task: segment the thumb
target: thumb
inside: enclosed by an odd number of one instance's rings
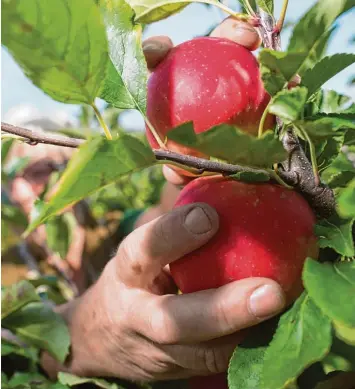
[[[233,41],[243,46],[247,49],[251,51],[255,50],[259,47],[261,43],[261,39],[257,31],[253,26],[246,22],[243,22],[232,17],[228,17],[220,24],[213,30],[210,36],[212,37],[225,38]]]

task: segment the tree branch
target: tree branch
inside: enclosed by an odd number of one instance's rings
[[[288,184],[294,187],[298,192],[302,194],[314,210],[318,217],[323,218],[329,217],[335,210],[336,203],[333,191],[326,185],[318,181],[313,172],[312,165],[308,159],[297,137],[292,129],[285,132],[282,138],[283,145],[288,154],[288,159],[280,164],[281,170],[278,171],[279,176]],[[260,22],[259,31],[265,48],[268,48],[277,51],[281,51],[281,46],[280,31],[276,26],[274,18],[259,7],[258,11],[261,23]],[[277,124],[279,132],[282,127],[282,121],[277,117]]]
[[[288,152],[289,156],[288,160],[280,164],[278,174],[282,180],[304,196],[319,217],[327,217],[335,210],[335,203],[333,191],[324,184],[316,185],[311,165],[294,133],[290,130],[283,138],[284,149]],[[157,160],[162,161],[173,162],[196,169],[199,174],[206,172],[213,172],[222,174],[227,176],[239,173],[250,173],[263,174],[268,177],[271,181],[275,181],[270,173],[266,170],[254,168],[246,166],[223,163],[181,154],[166,150],[153,150]],[[30,130],[4,123],[1,126],[2,131],[16,135],[28,140],[29,145],[34,145],[41,143],[62,146],[64,147],[77,148],[86,141],[80,139],[64,137],[53,134],[47,134]]]
[[[72,148],[76,148],[86,141],[72,138],[46,133],[44,132],[34,131],[20,127],[1,122],[1,130],[7,133],[19,136],[23,138],[27,139],[27,143],[31,145],[36,145],[39,143],[48,144],[66,147]]]
[[[153,150],[154,153],[157,160],[171,161],[197,169],[199,174],[201,174],[204,172],[211,172],[220,173],[224,175],[231,175],[243,172],[248,173],[258,173],[267,174],[271,178],[270,174],[266,170],[253,168],[246,166],[224,163],[209,160],[187,155],[184,155],[170,151],[166,150]]]
[[[226,175],[236,174],[241,172],[262,173],[269,175],[266,170],[256,169],[250,167],[230,164],[212,161],[187,155],[184,155],[166,150],[153,150],[157,160],[176,162],[186,166],[198,169],[201,175],[204,171],[219,173]],[[85,140],[60,136],[53,134],[47,134],[40,132],[27,129],[1,122],[1,130],[7,133],[19,136],[28,140],[29,145],[36,145],[39,143],[62,146],[65,147],[76,148],[85,142]]]

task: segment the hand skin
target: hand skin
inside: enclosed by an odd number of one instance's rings
[[[91,376],[118,377],[140,382],[175,379],[214,374],[226,371],[229,359],[235,347],[243,338],[244,334],[242,330],[254,325],[280,312],[286,306],[282,290],[274,281],[263,278],[251,278],[231,283],[219,288],[179,296],[166,267],[170,263],[206,243],[218,231],[218,214],[206,204],[198,203],[178,208],[136,229],[121,243],[115,256],[106,267],[97,283],[81,297],[59,308],[58,311],[68,323],[72,339],[71,355],[64,366],[59,366],[46,352],[42,356],[42,363],[51,377],[55,377],[58,370],[65,371],[81,376]]]
[[[176,185],[185,185],[190,179],[181,176],[164,165],[164,174],[168,181],[160,205],[149,210],[136,224],[137,228],[121,243],[115,256],[107,265],[97,283],[79,298],[57,308],[69,326],[71,337],[71,355],[63,366],[46,353],[42,353],[42,366],[53,379],[60,370],[83,376],[95,376],[118,377],[134,381],[152,381],[184,378],[214,374],[226,371],[229,359],[236,346],[243,338],[246,329],[282,311],[285,306],[284,294],[279,285],[271,280],[263,278],[251,278],[231,283],[223,287],[184,295],[176,295],[176,288],[169,274],[168,264],[208,242],[218,229],[218,214],[206,204],[193,204],[170,211],[179,192]],[[212,36],[222,36],[233,40],[252,50],[260,46],[260,36],[251,26],[228,17],[213,31]],[[142,44],[149,70],[153,70],[174,46],[168,37],[161,36],[148,39]]]

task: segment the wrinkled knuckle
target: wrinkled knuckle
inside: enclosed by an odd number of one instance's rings
[[[218,323],[220,328],[222,328],[224,332],[228,332],[236,330],[232,319],[232,315],[229,314],[230,311],[223,300],[218,304],[217,303],[216,312],[216,319]]]
[[[153,339],[152,340],[159,344],[173,344],[178,343],[179,339],[179,330],[176,324],[169,314],[160,306],[156,306],[152,308],[150,322],[151,331]]]
[[[200,358],[202,362],[202,365],[206,371],[212,374],[218,374],[224,372],[226,369],[225,358],[220,355],[218,354],[220,354],[215,348],[211,347],[212,348],[200,348],[198,352]]]

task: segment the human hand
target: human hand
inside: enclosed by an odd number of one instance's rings
[[[218,231],[218,214],[207,204],[197,203],[178,208],[144,225],[133,232],[121,243],[115,256],[106,267],[97,283],[80,298],[58,309],[69,325],[72,340],[71,355],[65,366],[59,366],[45,353],[42,359],[43,367],[54,376],[59,369],[83,376],[105,376],[118,377],[136,381],[148,381],[177,379],[214,374],[226,371],[229,360],[235,347],[243,338],[245,329],[258,323],[279,312],[284,308],[285,302],[282,290],[274,281],[263,278],[250,278],[228,284],[219,288],[176,296],[176,288],[167,268],[170,263],[205,244]]]

